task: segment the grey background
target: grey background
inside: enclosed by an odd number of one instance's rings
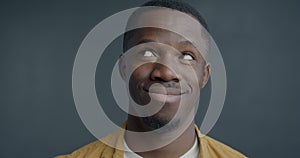
[[[85,36],[91,29],[103,19],[119,11],[140,5],[144,2],[131,0],[121,1],[114,0],[106,1],[34,1],[0,1],[0,121],[0,157],[52,157],[56,155],[68,153],[83,145],[95,140],[82,123],[77,113],[73,102],[71,84],[73,63],[77,50]],[[300,157],[298,150],[300,138],[299,137],[300,127],[296,120],[300,111],[299,102],[300,77],[298,67],[300,57],[298,40],[300,24],[299,18],[300,8],[300,2],[296,0],[254,0],[250,1],[242,0],[191,0],[187,1],[202,12],[209,25],[211,33],[220,49],[226,66],[228,81],[227,97],[223,111],[217,123],[209,135],[229,145],[251,157]],[[115,118],[117,123],[123,120],[122,116]],[[201,119],[197,118],[198,124]],[[108,112],[114,114],[112,110]]]

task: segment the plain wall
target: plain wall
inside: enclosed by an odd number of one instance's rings
[[[89,31],[103,19],[119,11],[138,6],[144,2],[131,0],[121,1],[114,0],[106,1],[0,1],[0,8],[0,125],[0,158],[29,157],[52,157],[56,155],[68,153],[96,139],[89,132],[81,121],[77,113],[72,96],[72,68],[76,53],[82,41]],[[228,86],[226,100],[221,116],[209,135],[229,145],[250,157],[260,158],[271,157],[275,158],[288,157],[300,157],[298,150],[300,126],[297,120],[300,110],[299,92],[300,86],[299,62],[300,56],[299,50],[300,2],[296,0],[254,0],[250,1],[240,0],[190,0],[188,2],[202,12],[207,21],[211,33],[219,47],[223,57],[227,73],[227,82]],[[121,115],[115,120],[121,122],[126,116]],[[203,109],[196,120],[199,125]],[[108,109],[108,113],[114,115],[114,111]]]

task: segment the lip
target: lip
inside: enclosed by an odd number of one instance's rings
[[[157,87],[152,87],[149,89],[144,88],[142,89],[148,93],[160,94],[170,96],[177,96],[177,95],[179,96],[185,93],[186,92],[181,92],[181,90],[176,88],[169,88],[161,87],[155,86]]]
[[[180,101],[181,97],[181,95],[169,95],[157,93],[152,93],[150,92],[148,93],[151,98],[152,99],[158,102],[165,103],[172,103]]]
[[[166,103],[178,102],[181,98],[181,96],[185,94],[187,92],[181,92],[180,89],[174,88],[156,87],[151,87],[150,90],[143,88],[144,91],[148,93],[150,97],[156,101]]]

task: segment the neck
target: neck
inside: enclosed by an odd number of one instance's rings
[[[179,157],[188,151],[193,145],[196,138],[196,135],[194,125],[194,119],[188,126],[187,128],[180,136],[170,143],[160,148],[148,151],[140,152],[135,152],[139,155],[146,158],[149,157],[165,158],[172,157]],[[125,133],[125,138],[126,142],[130,149],[134,150],[136,144],[142,145],[141,142],[145,145],[144,146],[148,145],[152,143],[156,143],[165,140],[165,137],[167,137],[171,134],[168,132],[166,133],[156,134],[152,137],[150,138],[140,137],[130,134]],[[135,117],[128,116],[128,120],[127,129],[131,131],[142,132],[149,131],[149,129],[145,128],[145,125]]]

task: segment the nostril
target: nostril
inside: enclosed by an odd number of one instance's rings
[[[159,77],[154,77],[154,80],[157,81],[166,82],[163,78]]]
[[[175,82],[179,82],[179,79],[178,78],[174,78],[173,81]]]

